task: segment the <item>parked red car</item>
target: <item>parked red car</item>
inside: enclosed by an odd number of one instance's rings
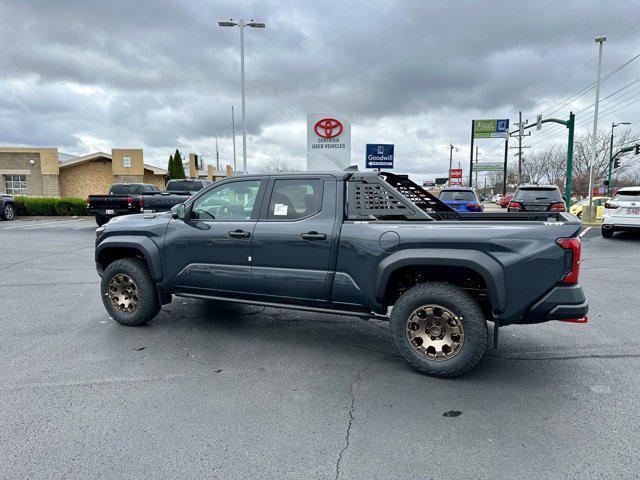
[[[510,201],[513,197],[513,194],[506,194],[498,203],[498,205],[503,208],[507,208],[508,205]]]

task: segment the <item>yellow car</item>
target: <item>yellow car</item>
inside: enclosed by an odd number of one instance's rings
[[[601,219],[604,205],[611,197],[593,196],[593,203],[596,207],[597,211],[597,219]],[[571,206],[569,212],[581,218],[583,209],[588,206],[589,199],[588,197]]]

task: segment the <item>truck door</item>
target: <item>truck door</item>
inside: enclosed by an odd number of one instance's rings
[[[269,297],[272,302],[283,298],[328,301],[330,296],[328,279],[332,248],[336,242],[336,179],[330,176],[297,175],[270,179],[260,216],[254,230],[252,245],[252,293]]]
[[[227,181],[199,196],[194,201],[187,220],[174,219],[169,222],[165,239],[165,265],[169,285],[177,290],[213,294],[217,291],[236,292],[245,293],[250,290],[250,271],[251,241],[259,210],[262,194],[267,182],[258,178]]]

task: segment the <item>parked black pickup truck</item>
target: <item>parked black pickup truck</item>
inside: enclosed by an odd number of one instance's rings
[[[563,212],[529,213],[457,213],[404,176],[385,173],[351,171],[325,174],[305,173],[237,177],[215,183],[169,213],[123,217],[97,229],[95,257],[104,305],[112,318],[126,326],[148,323],[174,295],[357,316],[388,318],[397,350],[419,372],[440,376],[456,376],[469,370],[482,358],[487,342],[487,320],[494,322],[494,341],[497,345],[498,327],[556,320],[585,323],[588,305],[578,281],[581,225],[577,217]]]
[[[154,184],[120,183],[111,185],[108,195],[91,195],[86,198],[88,213],[95,215],[96,223],[101,226],[109,221],[111,217],[146,212],[157,212],[168,211],[175,205],[183,202],[190,198],[190,194],[176,194],[160,191]]]

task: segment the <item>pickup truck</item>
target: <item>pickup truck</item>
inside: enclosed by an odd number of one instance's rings
[[[175,205],[185,201],[191,196],[187,194],[176,194],[160,191],[155,185],[135,183],[120,183],[111,185],[108,195],[89,195],[86,200],[87,211],[95,216],[98,226],[102,226],[115,216],[126,215],[144,212],[155,212],[168,211]]]
[[[141,325],[153,319],[173,295],[389,320],[393,341],[400,354],[419,372],[442,377],[455,377],[473,368],[484,354],[488,336],[487,321],[494,322],[493,337],[496,347],[499,328],[513,324],[530,324],[556,320],[580,323],[587,322],[587,300],[578,282],[581,222],[567,212],[484,213],[457,212],[402,175],[380,172],[347,171],[336,173],[307,173],[241,176],[219,181],[167,213],[119,217],[96,230],[95,262],[101,281],[101,298],[111,318],[126,326]]]

